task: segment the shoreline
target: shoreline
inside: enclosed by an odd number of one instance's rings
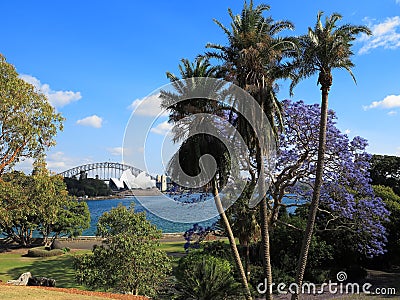
[[[138,197],[149,196],[159,196],[164,194],[156,188],[152,188],[150,189],[137,189],[122,191],[115,194],[111,194],[111,195],[106,196],[86,197],[88,198],[80,197],[75,198],[80,201],[87,201],[100,200],[121,199],[129,197],[133,197],[138,196]]]
[[[63,237],[56,238],[62,248],[68,248],[76,250],[88,250],[92,249],[94,245],[101,245],[104,238],[99,237],[95,236],[80,236],[75,238]],[[159,240],[160,243],[166,243],[170,242],[183,243],[186,241],[185,240],[182,233],[163,233],[161,238]],[[11,251],[21,249],[25,250],[29,248],[21,247],[14,243],[7,243],[4,238],[0,238],[0,255],[6,249]],[[36,247],[42,245],[42,238],[38,238],[33,242],[31,247]]]

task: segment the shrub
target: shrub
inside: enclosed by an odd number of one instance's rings
[[[231,297],[238,296],[241,291],[241,287],[240,283],[236,282],[232,274],[232,266],[227,260],[209,255],[199,251],[195,251],[180,259],[179,264],[176,270],[176,277],[178,281],[177,288],[183,299],[228,299]]]
[[[212,256],[224,259],[229,261],[232,263],[234,263],[233,257],[230,248],[229,244],[219,240],[219,241],[208,242],[203,244],[202,246],[204,253],[206,253]]]
[[[45,251],[44,247],[36,247],[38,248],[33,248],[28,250],[28,252],[27,256],[30,257],[47,257],[58,256],[64,254],[64,251],[60,249],[46,250]]]
[[[97,234],[105,239],[101,245],[94,247],[91,254],[87,254],[75,257],[74,266],[76,273],[76,280],[80,283],[94,289],[102,289],[106,291],[112,291],[145,295],[151,297],[156,296],[158,290],[162,287],[170,272],[171,268],[170,260],[164,251],[158,248],[161,236],[161,232],[152,224],[147,220],[144,212],[135,213],[133,204],[128,208],[119,203],[118,207],[104,213],[99,219],[97,226]]]

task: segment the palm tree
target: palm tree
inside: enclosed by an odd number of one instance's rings
[[[217,20],[213,21],[226,33],[228,40],[228,46],[208,43],[207,48],[215,49],[214,51],[206,52],[206,56],[221,60],[222,64],[219,68],[219,75],[249,92],[259,103],[268,117],[270,124],[276,129],[276,117],[281,124],[281,106],[276,96],[278,89],[276,82],[277,79],[288,78],[291,74],[291,70],[282,63],[283,58],[293,57],[297,48],[295,39],[290,37],[276,37],[281,31],[294,29],[294,25],[288,21],[275,21],[270,17],[267,18],[263,16],[264,12],[270,9],[269,5],[261,4],[255,7],[252,0],[247,6],[246,1],[240,15],[235,16],[229,8],[228,12],[231,18],[231,31]]]
[[[350,58],[354,54],[351,50],[352,44],[358,34],[363,33],[369,35],[372,33],[366,26],[356,26],[348,24],[339,27],[335,24],[343,17],[339,14],[335,13],[325,19],[324,25],[321,20],[323,12],[319,12],[317,16],[317,21],[313,29],[308,28],[308,35],[299,37],[300,49],[300,54],[294,62],[293,66],[297,69],[297,74],[292,83],[290,88],[292,92],[295,85],[302,79],[318,73],[318,79],[317,84],[321,85],[321,111],[319,135],[319,146],[314,189],[306,228],[296,272],[296,283],[301,286],[307,262],[308,252],[313,232],[316,215],[320,197],[323,174],[325,149],[326,147],[326,130],[328,107],[328,96],[332,83],[332,70],[336,68],[347,70],[355,82],[357,82],[351,70],[354,65]],[[291,299],[298,299],[298,295],[294,294]]]
[[[206,53],[207,57],[216,58],[222,61],[218,74],[226,80],[234,83],[251,94],[258,103],[266,115],[273,129],[276,137],[282,125],[281,106],[276,96],[278,88],[276,80],[283,78],[288,78],[291,74],[290,66],[282,62],[286,59],[293,56],[297,48],[295,39],[288,37],[276,37],[282,30],[293,29],[293,24],[288,21],[274,21],[271,17],[265,18],[262,14],[269,9],[269,5],[261,4],[255,7],[251,0],[249,4],[245,3],[240,15],[235,16],[229,8],[228,12],[232,20],[230,30],[217,20],[213,21],[226,33],[228,40],[228,45],[208,44],[207,47],[214,50]],[[238,129],[255,159],[257,163],[257,172],[260,179],[264,174],[263,160],[265,155],[259,146],[257,137],[249,122],[240,116],[237,123]],[[272,284],[272,275],[269,250],[269,216],[266,203],[266,192],[262,189],[261,193],[264,197],[260,204],[260,214],[262,218],[262,233],[264,260],[264,274],[269,285]],[[268,299],[272,299],[272,295],[268,293]]]
[[[205,174],[205,178],[212,178],[210,182],[216,206],[225,228],[230,243],[231,249],[245,292],[247,299],[252,299],[247,279],[232,230],[219,195],[219,189],[226,184],[229,171],[230,159],[228,151],[221,141],[215,137],[207,134],[199,134],[191,135],[189,131],[199,128],[203,128],[213,126],[208,119],[204,119],[200,118],[197,122],[193,121],[188,124],[182,124],[183,128],[175,126],[173,130],[175,143],[188,137],[181,145],[178,152],[173,158],[168,166],[168,172],[174,178],[181,176],[181,171],[190,176],[198,176],[202,171],[209,172],[208,168],[201,165],[200,158],[206,155],[211,155],[217,162],[217,172],[214,174]],[[171,73],[167,71],[167,76],[171,81],[175,91],[171,92],[167,91],[161,91],[162,106],[170,111],[170,116],[169,121],[176,123],[186,117],[200,113],[205,113],[215,115],[221,114],[224,109],[215,101],[208,99],[215,99],[215,95],[222,91],[224,83],[215,79],[215,70],[209,63],[208,59],[199,56],[194,63],[190,63],[188,60],[184,59],[179,67],[182,80]],[[197,95],[208,95],[208,97],[200,98],[191,98],[190,95]],[[183,101],[175,101],[178,99],[187,99]],[[208,81],[207,78],[214,78]],[[199,81],[199,77],[204,80]],[[196,88],[201,91],[195,91]]]

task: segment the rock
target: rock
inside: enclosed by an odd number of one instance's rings
[[[29,280],[27,285],[32,286],[40,286],[55,287],[56,285],[56,280],[54,279],[43,277],[31,277]]]
[[[61,242],[60,241],[56,239],[57,240],[54,240],[51,246],[51,249],[62,249],[65,247],[63,247]]]
[[[19,278],[16,280],[11,280],[7,281],[7,284],[17,285],[21,286],[25,286],[27,285],[29,280],[32,276],[30,272],[26,272],[26,273],[21,274]]]

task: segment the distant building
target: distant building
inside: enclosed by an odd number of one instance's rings
[[[167,189],[167,177],[164,175],[157,175],[156,180],[157,178],[156,184],[157,188],[162,192],[166,191]]]
[[[169,177],[165,175],[157,175],[156,178],[156,186],[159,190],[163,192],[165,191],[169,191],[174,185],[170,177]]]
[[[110,178],[109,182],[110,188],[116,190],[139,189],[147,189],[152,188],[156,186],[156,181],[151,179],[151,177],[144,172],[142,172],[136,176],[133,175],[130,169],[127,169],[122,173],[121,178]]]

